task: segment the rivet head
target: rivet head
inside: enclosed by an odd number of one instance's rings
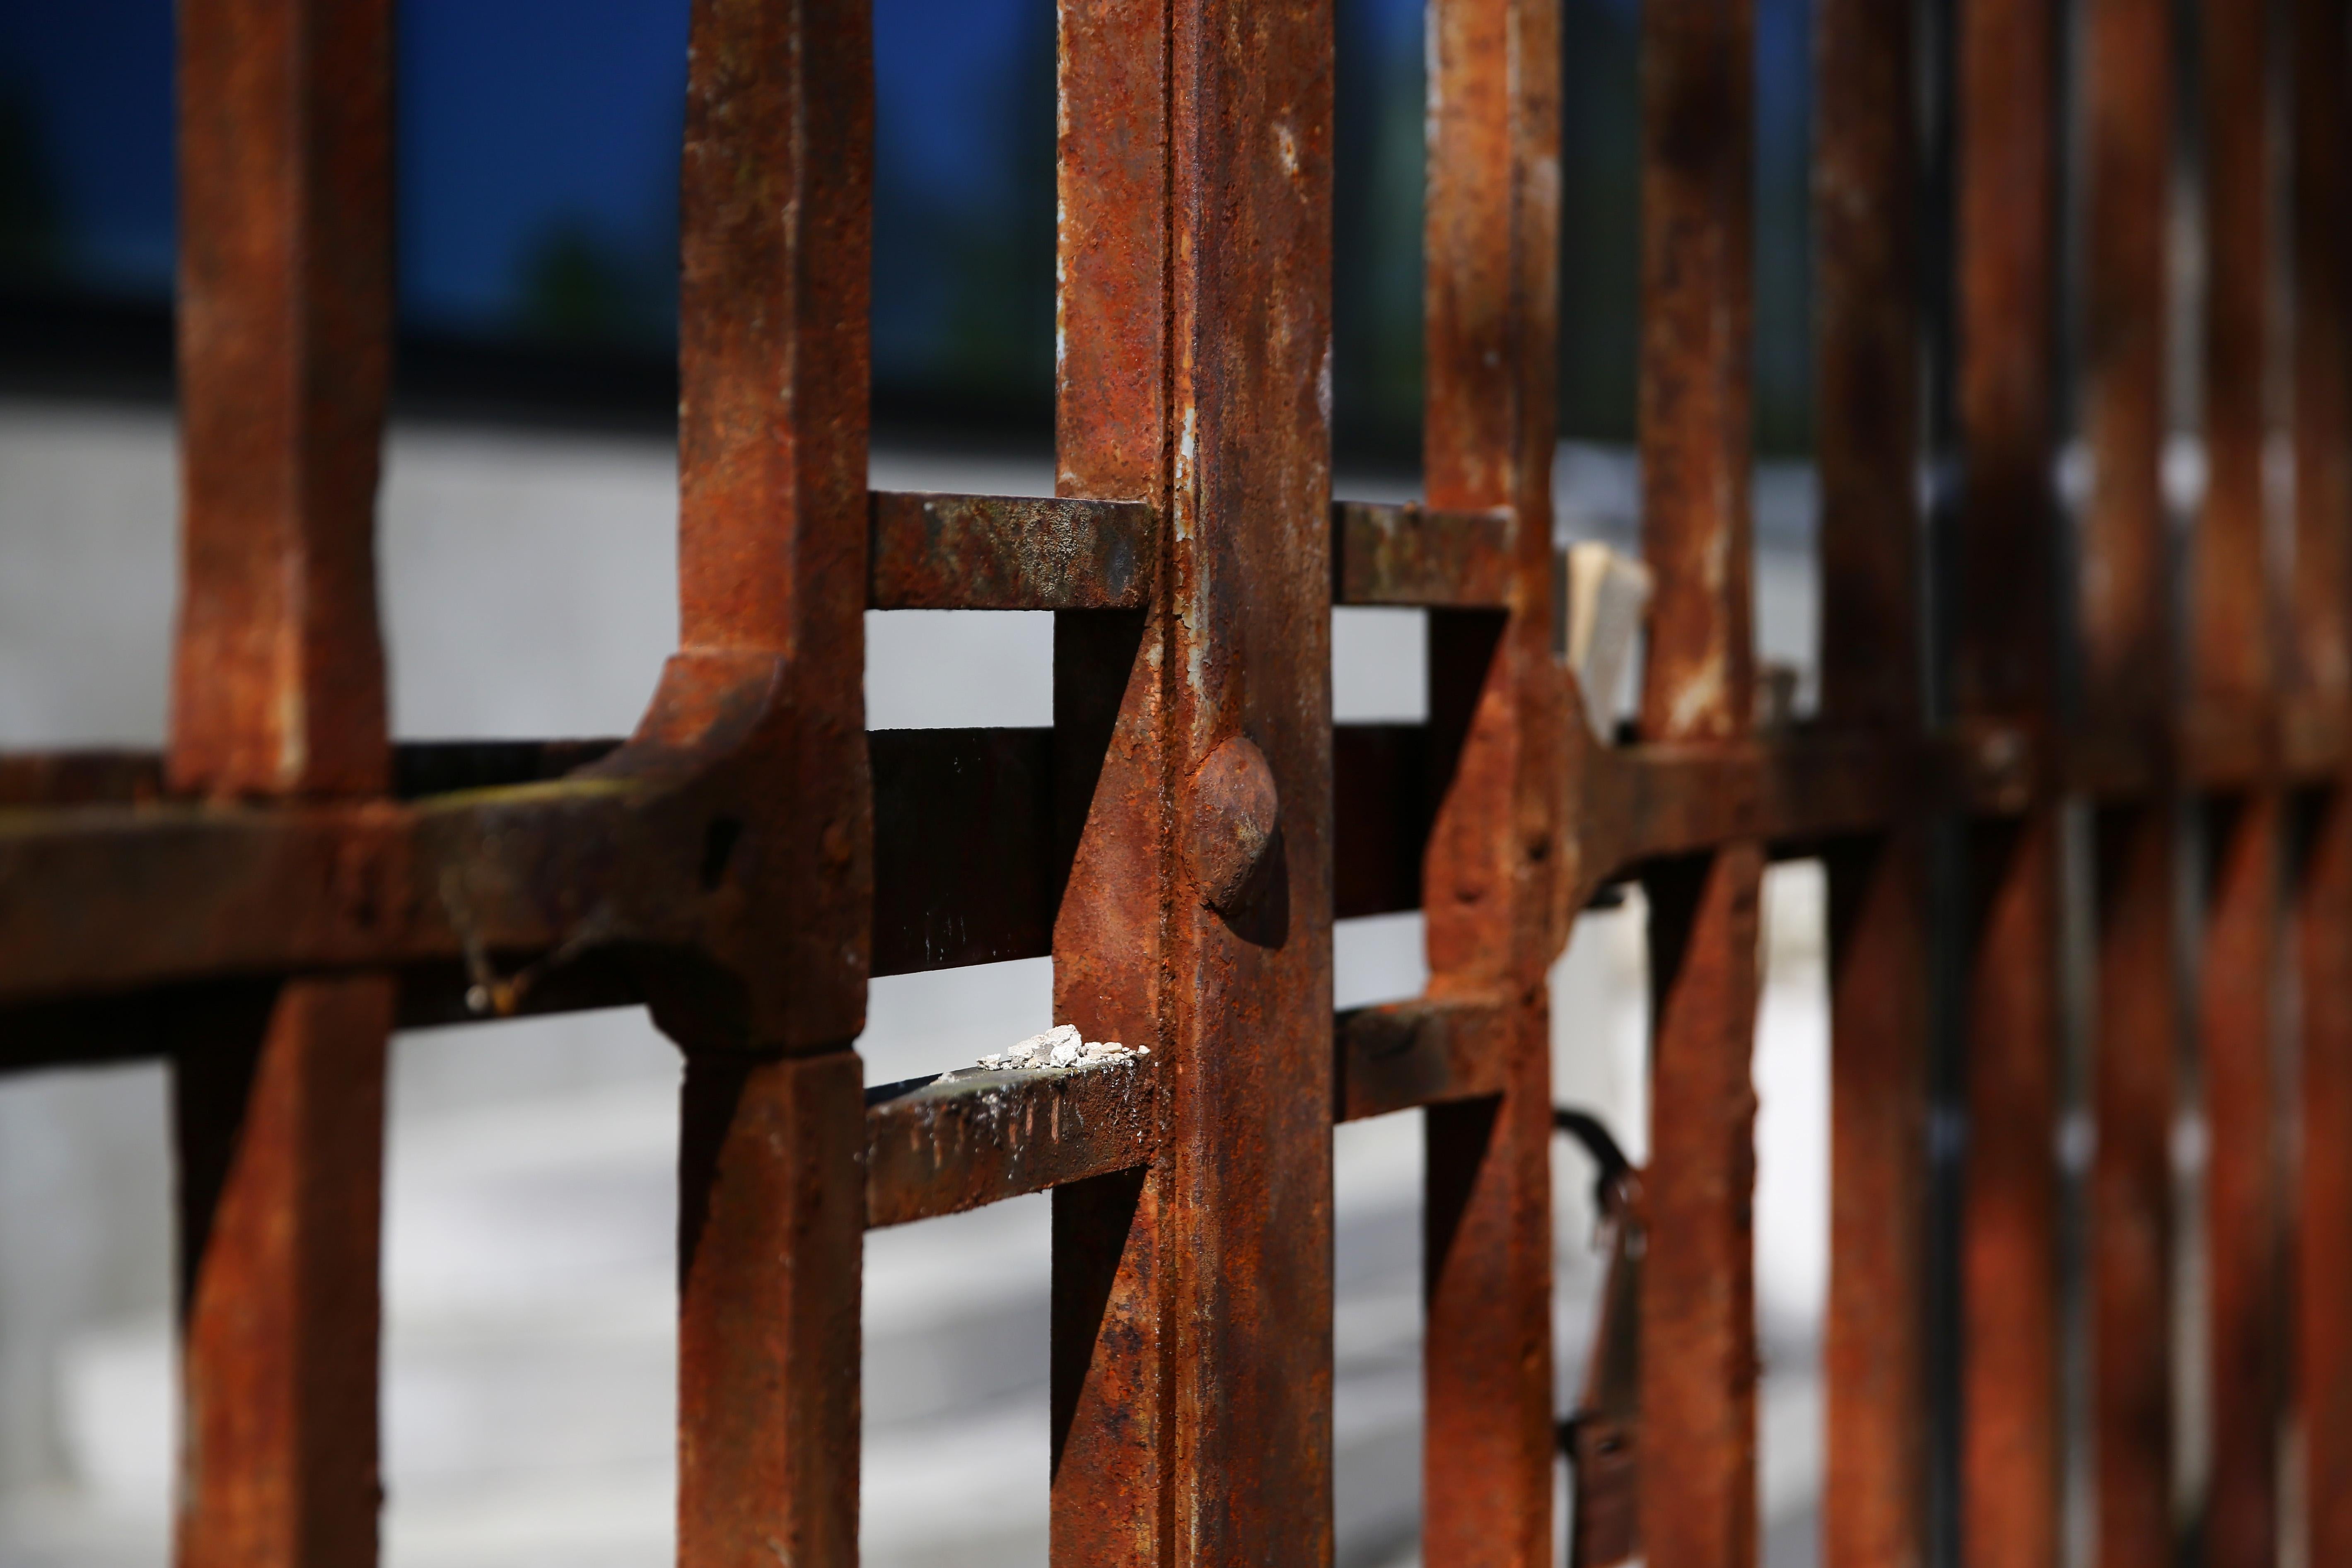
[[[1222,914],[1231,914],[1242,901],[1255,871],[1265,858],[1279,824],[1278,795],[1271,769],[1259,748],[1245,737],[1234,736],[1221,743],[1199,767],[1192,782],[1186,850],[1187,866],[1202,904]]]

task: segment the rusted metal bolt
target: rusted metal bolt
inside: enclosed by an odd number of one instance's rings
[[[1278,795],[1270,767],[1259,748],[1245,737],[1234,736],[1221,743],[1199,767],[1192,782],[1186,853],[1188,868],[1203,905],[1222,914],[1232,914],[1271,846],[1278,825]]]
[[[1980,788],[1999,801],[2010,805],[2021,803],[2031,793],[2032,752],[2027,737],[2017,729],[2003,726],[1992,729],[1978,737],[1974,760]]]

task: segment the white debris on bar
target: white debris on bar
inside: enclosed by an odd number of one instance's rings
[[[1086,1042],[1076,1026],[1064,1024],[1019,1042],[1005,1053],[982,1057],[980,1066],[997,1069],[1066,1068],[1126,1060],[1150,1053],[1150,1047],[1132,1049],[1118,1042]]]
[[[1612,740],[1617,700],[1654,588],[1654,576],[1643,563],[1596,542],[1573,543],[1568,552],[1567,661],[1576,676],[1586,716],[1596,741],[1605,745]]]

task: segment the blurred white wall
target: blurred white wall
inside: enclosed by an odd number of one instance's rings
[[[623,1012],[404,1036],[395,1053],[386,1223],[386,1562],[394,1567],[666,1562],[670,1522],[675,1055],[639,1016]],[[379,542],[397,734],[415,738],[617,734],[629,729],[675,637],[672,451],[648,439],[403,427],[388,444]],[[170,1455],[168,1152],[162,1071],[140,1066],[0,1083],[0,1564],[162,1563]],[[1046,1204],[1039,1197],[868,1238],[865,1535],[869,1563],[1038,1563],[1045,1554]],[[173,595],[173,432],[163,411],[0,402],[0,747],[161,743]],[[1764,1487],[1775,1562],[1803,1561],[1819,1469],[1818,1321],[1825,1263],[1825,1061],[1819,876],[1788,867],[1769,885],[1769,984],[1759,1035],[1759,1307],[1767,1354]],[[1338,1132],[1337,1500],[1343,1564],[1410,1561],[1418,1497],[1419,1126],[1402,1115]],[[1051,619],[1045,616],[909,613],[868,616],[868,721],[876,727],[1049,723]],[[1555,1073],[1560,1097],[1601,1110],[1637,1154],[1643,1141],[1643,965],[1638,900],[1584,920],[1555,977]],[[863,1050],[872,1082],[960,1065],[1050,1023],[1050,968],[1042,960],[877,981]],[[1412,612],[1339,610],[1334,626],[1334,703],[1340,721],[1422,717],[1423,617]],[[1760,482],[1759,633],[1767,656],[1811,665],[1810,493],[1801,471],[1774,471]],[[1345,922],[1336,936],[1339,1005],[1413,994],[1423,982],[1418,916]],[[1581,1158],[1564,1152],[1558,1165],[1562,1407],[1581,1361],[1594,1266]],[[1571,448],[1561,464],[1563,528],[1622,542],[1633,537],[1632,463],[1620,454]],[[1049,493],[1049,462],[881,452],[877,487]],[[1343,494],[1389,500],[1407,489],[1341,477]]]

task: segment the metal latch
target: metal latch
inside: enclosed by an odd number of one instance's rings
[[[1639,1215],[1640,1175],[1603,1124],[1588,1111],[1556,1107],[1555,1128],[1574,1137],[1598,1166],[1593,1194],[1609,1254],[1595,1331],[1576,1408],[1559,1426],[1559,1443],[1570,1460],[1573,1510],[1569,1558],[1570,1568],[1609,1568],[1639,1562],[1643,1552],[1639,1512],[1641,1268],[1646,1243]]]

